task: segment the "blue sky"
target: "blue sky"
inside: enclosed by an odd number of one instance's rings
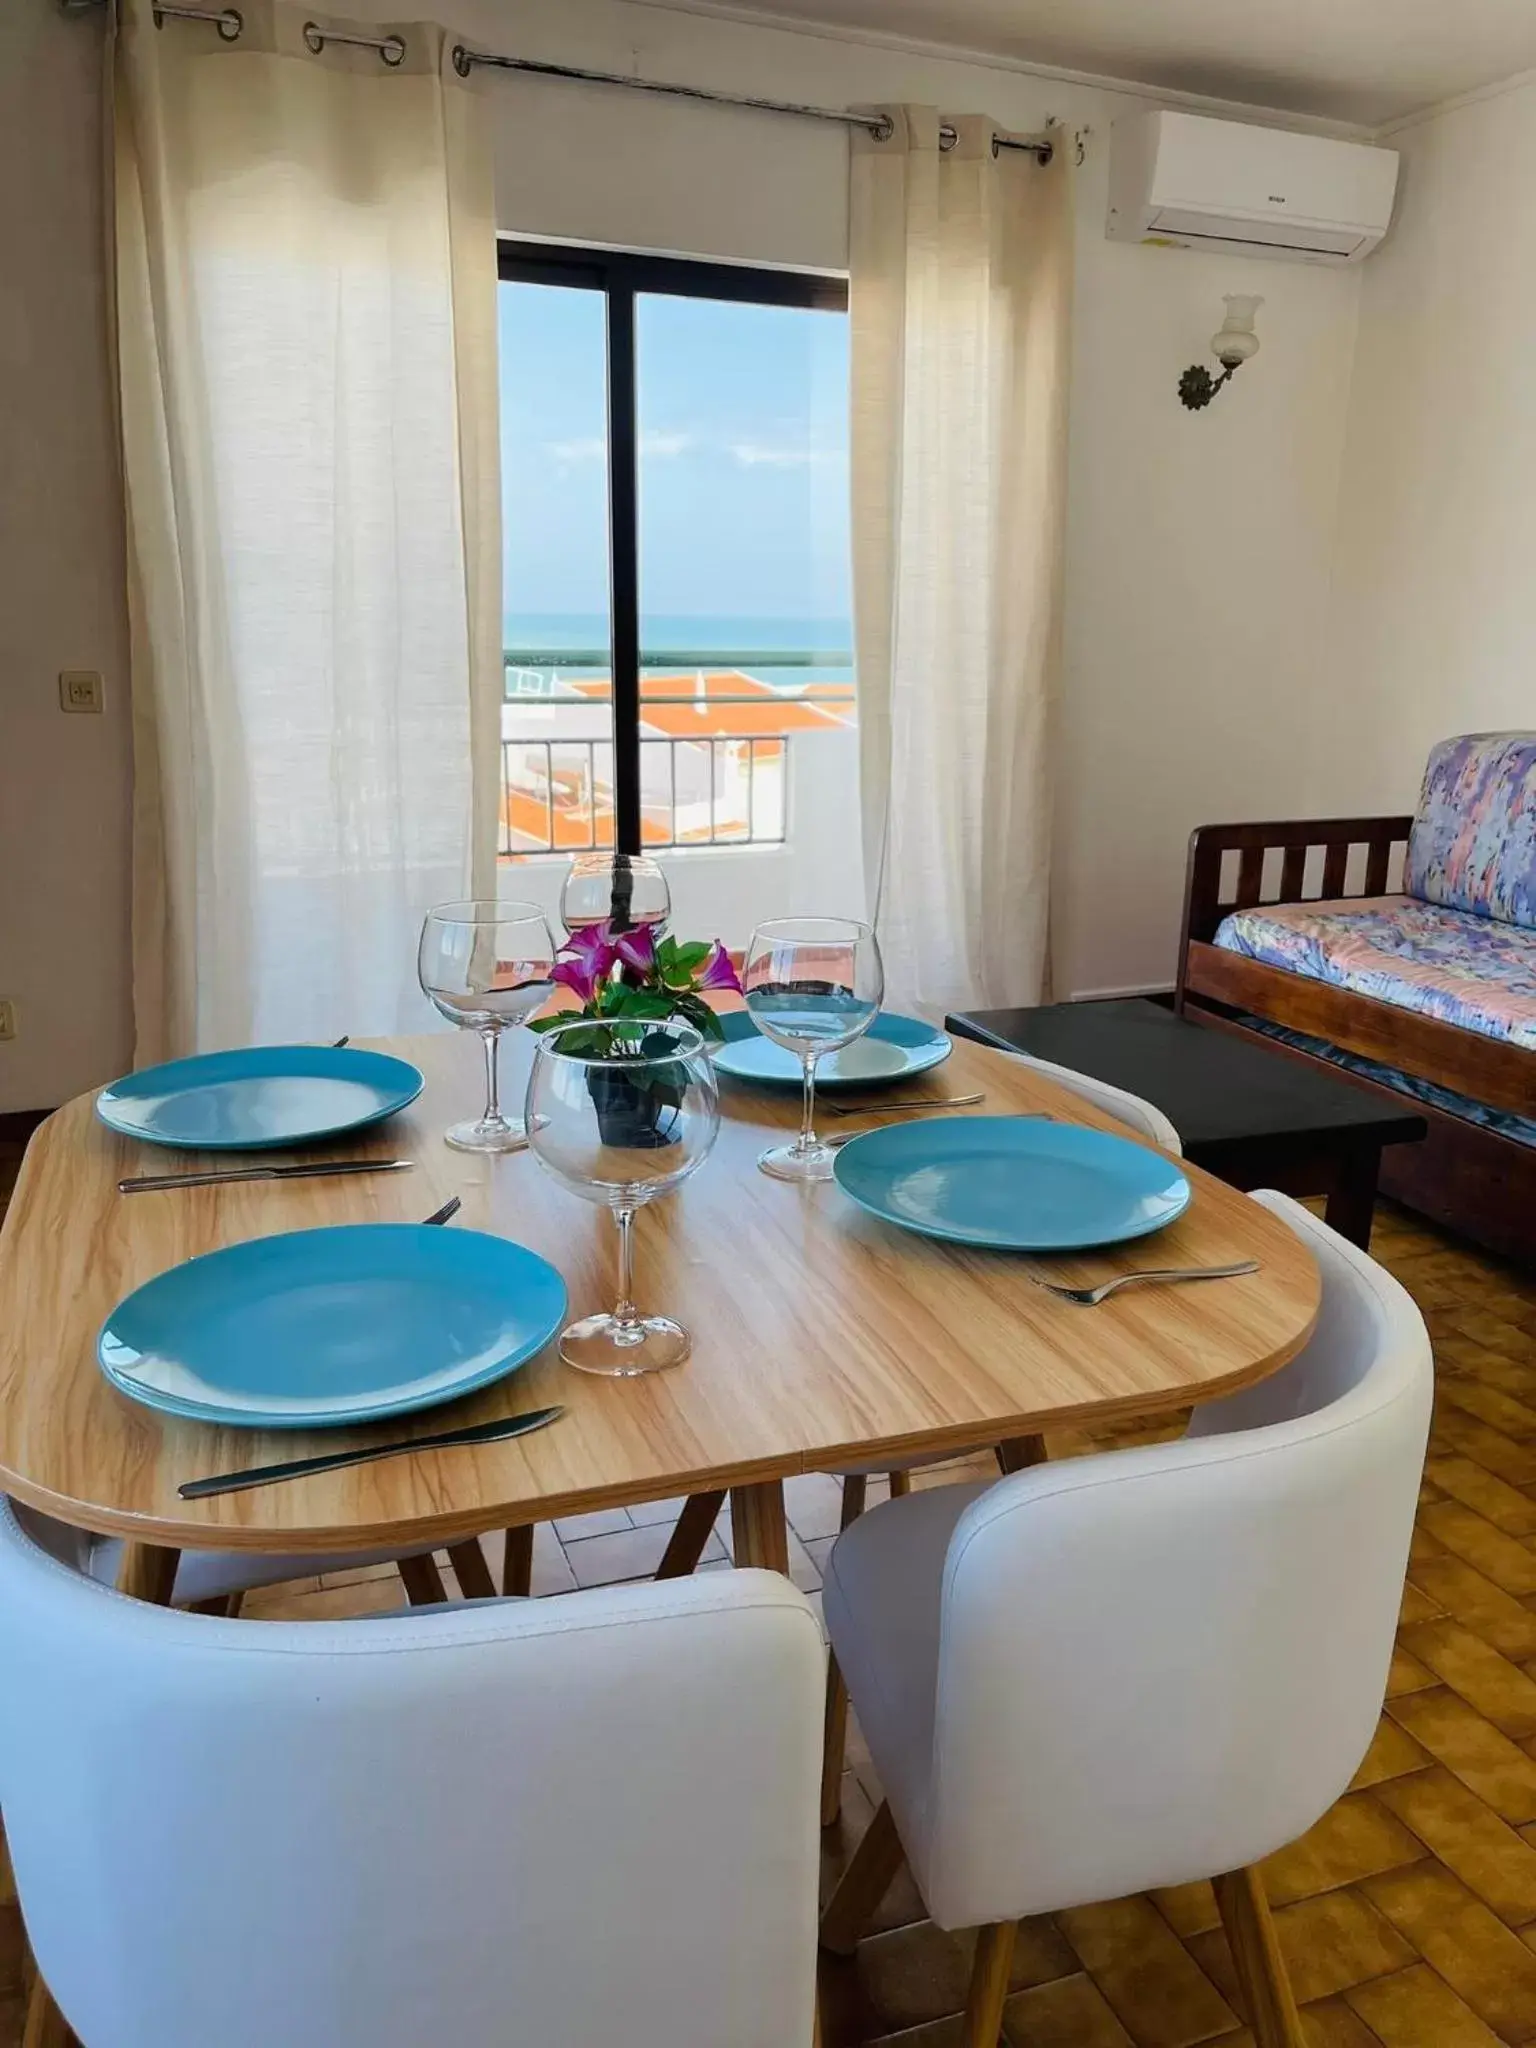
[[[844,620],[848,615],[847,326],[841,314],[655,296],[637,303],[638,400],[641,443],[641,607],[645,616]],[[505,283],[500,288],[502,457],[506,615],[607,613],[604,302],[599,292]]]

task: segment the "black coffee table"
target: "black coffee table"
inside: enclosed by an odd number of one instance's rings
[[[1342,1075],[1323,1074],[1259,1040],[1190,1023],[1150,1000],[1109,1000],[961,1014],[945,1019],[951,1032],[988,1044],[1023,1051],[1126,1089],[1160,1107],[1179,1131],[1186,1158],[1241,1190],[1270,1186],[1297,1195],[1327,1195],[1327,1222],[1356,1244],[1368,1249],[1382,1148],[1424,1139],[1428,1125],[1406,1105],[1400,1111]]]

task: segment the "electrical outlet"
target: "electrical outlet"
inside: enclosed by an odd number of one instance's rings
[[[62,671],[59,677],[60,700],[63,711],[77,713],[101,713],[104,704],[102,675],[96,671]]]
[[[17,1036],[17,1015],[15,1002],[8,999],[0,999],[0,1041],[11,1040]]]

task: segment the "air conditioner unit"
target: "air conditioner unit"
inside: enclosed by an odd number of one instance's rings
[[[1398,172],[1399,154],[1387,149],[1174,111],[1160,111],[1113,122],[1107,237],[1121,241],[1218,249],[1284,260],[1331,264],[1356,262],[1374,250],[1390,224]]]

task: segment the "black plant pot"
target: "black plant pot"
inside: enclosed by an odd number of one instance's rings
[[[620,1068],[610,1072],[594,1066],[588,1073],[589,1090],[596,1109],[602,1141],[606,1146],[629,1149],[657,1149],[677,1142],[677,1103],[666,1093],[637,1080],[633,1074]]]

